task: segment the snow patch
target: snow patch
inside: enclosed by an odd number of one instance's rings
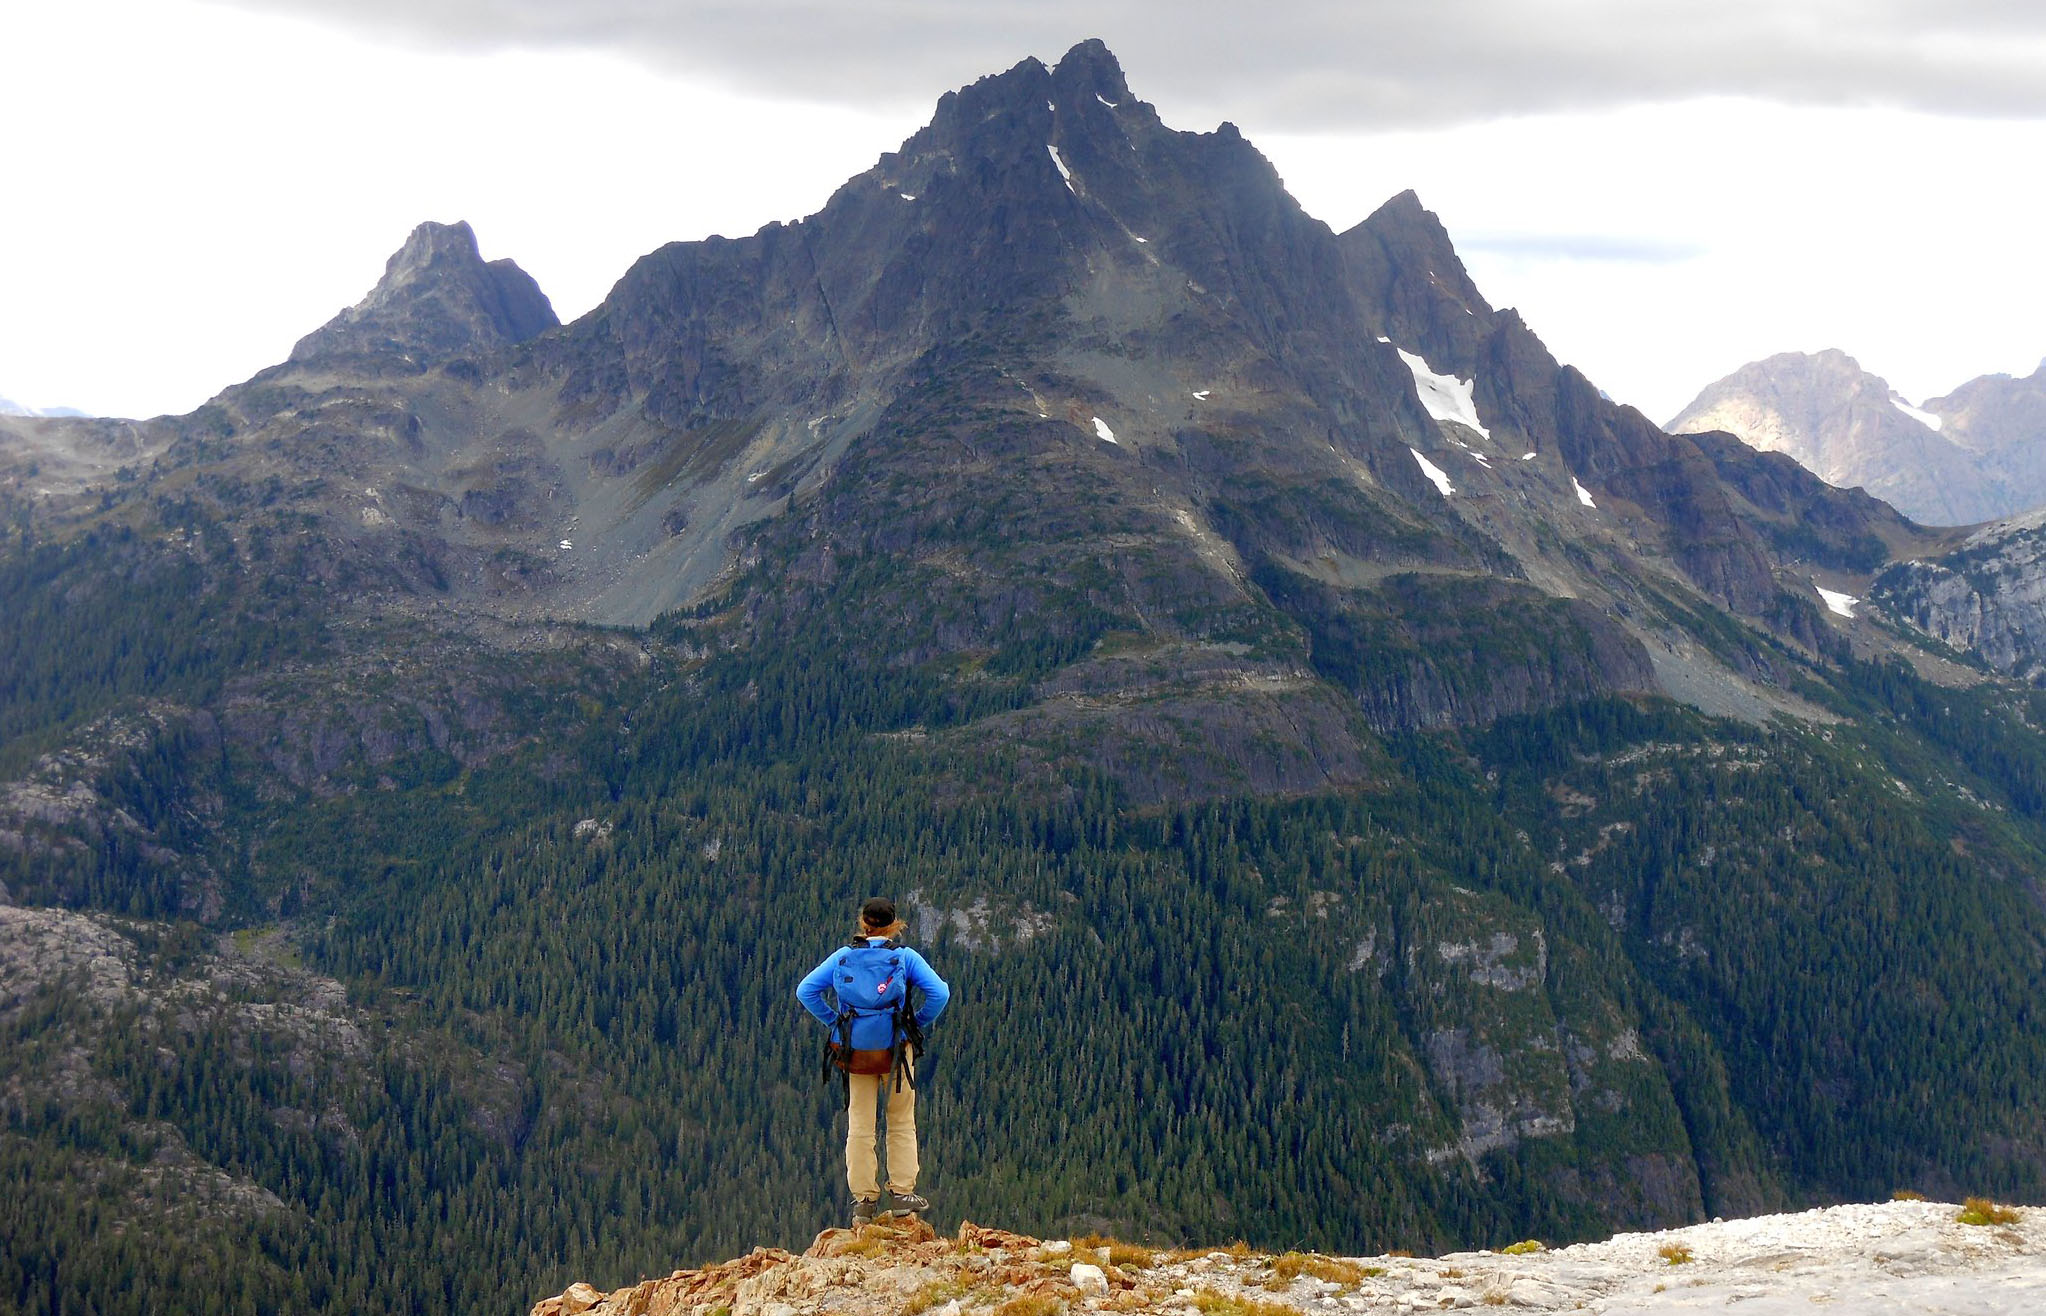
[[[1484,454],[1471,449],[1471,455],[1476,462],[1488,470],[1491,470],[1488,457]]]
[[[1072,183],[1072,173],[1063,161],[1056,146],[1048,143],[1046,148],[1062,179],[1070,192],[1077,195]]]
[[[1583,506],[1595,509],[1596,505],[1590,492],[1573,475],[1572,485],[1578,499]]]
[[[566,539],[559,541],[559,548],[562,550],[573,550],[573,544],[571,540]]]
[[[1854,596],[1815,585],[1814,587],[1825,603],[1829,611],[1836,615],[1846,618],[1851,618],[1855,615],[1853,609],[1859,600]]]
[[[1535,452],[1532,451],[1524,453],[1520,459],[1524,461],[1529,460],[1533,460],[1537,455]]]
[[[1912,405],[1899,394],[1892,392],[1888,401],[1899,411],[1936,432],[1942,429],[1943,418]]]
[[[1109,100],[1097,93],[1096,96],[1097,101],[1108,108],[1118,108],[1118,103]]]
[[[1417,450],[1410,450],[1425,476],[1433,483],[1445,498],[1454,494],[1455,490],[1446,473],[1434,464],[1424,455]]]
[[[1092,423],[1098,438],[1109,443],[1119,445],[1119,441],[1107,423],[1097,416],[1092,418]]]
[[[1434,373],[1422,356],[1396,348],[1412,373],[1420,399],[1431,417],[1463,425],[1489,438],[1491,433],[1478,419],[1473,398],[1474,380],[1461,380],[1454,376]]]
[[[1203,389],[1192,393],[1192,397],[1198,400],[1206,400],[1210,395],[1211,390]]]
[[[915,194],[911,194],[904,192],[899,192],[898,195],[904,200],[910,202],[914,202],[917,198]]]

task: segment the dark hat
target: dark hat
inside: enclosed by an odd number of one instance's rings
[[[895,904],[887,898],[875,897],[867,901],[862,907],[861,918],[864,925],[871,927],[889,927],[897,921]]]

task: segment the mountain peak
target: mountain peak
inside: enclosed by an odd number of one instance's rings
[[[400,249],[389,258],[383,282],[388,283],[406,276],[415,276],[432,268],[482,263],[479,248],[472,228],[465,220],[446,225],[435,221],[424,221],[416,226]]]
[[[1071,47],[1051,71],[1054,85],[1082,93],[1090,92],[1112,102],[1128,99],[1130,94],[1121,65],[1109,48],[1099,38],[1090,38]]]
[[[465,221],[446,224],[430,221],[419,224],[387,262],[384,275],[364,299],[297,343],[290,357],[293,362],[348,356],[399,356],[421,366],[519,343],[560,323],[537,283],[510,259],[483,262],[473,230]]]
[[[1820,478],[1839,487],[1861,487],[1923,524],[1967,525],[2006,512],[2010,492],[1976,464],[1967,451],[1939,432],[1944,424],[1939,414],[1916,407],[1842,349],[1828,348],[1815,352],[1784,352],[1746,365],[1710,385],[1664,427],[1671,433],[1727,432],[1759,450],[1783,452]]]

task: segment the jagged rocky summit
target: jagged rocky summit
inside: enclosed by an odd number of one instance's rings
[[[440,364],[453,357],[486,353],[524,341],[560,323],[537,283],[511,259],[483,262],[472,228],[465,222],[447,224],[428,222],[420,224],[388,262],[385,274],[366,297],[296,343],[289,359],[296,364],[339,359],[393,357],[420,366]]]
[[[1996,374],[1975,379],[1946,396],[1915,405],[1842,351],[1830,349],[1816,353],[1783,353],[1747,365],[1708,386],[1665,427],[1674,433],[1728,431],[1760,450],[1784,452],[1830,484],[1866,490],[1922,524],[1970,525],[2023,512],[2046,502],[2046,364],[2025,380]]]
[[[837,190],[817,214],[744,237],[672,243],[636,262],[599,307],[555,329],[542,294],[507,260],[484,264],[467,225],[422,225],[362,302],[301,341],[288,361],[228,390],[195,417],[64,435],[65,470],[204,468],[208,485],[273,491],[222,513],[244,529],[281,517],[374,607],[637,625],[735,587],[758,640],[811,626],[850,562],[886,560],[899,566],[888,597],[858,610],[880,617],[892,662],[933,662],[1006,643],[1026,616],[1084,656],[1022,717],[1032,738],[1076,731],[1072,699],[1095,687],[1123,688],[1137,668],[1089,647],[1111,630],[1144,635],[1144,686],[1248,680],[1243,719],[1172,712],[1226,739],[1231,761],[1260,742],[1292,747],[1251,757],[1258,789],[1358,780],[1363,759],[1344,723],[1355,709],[1376,730],[1480,724],[1519,712],[1610,694],[1661,694],[1754,719],[1797,708],[1756,654],[1694,641],[1693,601],[1821,655],[1842,642],[1814,587],[1864,593],[1868,569],[1924,538],[1880,505],[1775,468],[1741,446],[1667,435],[1557,361],[1520,317],[1480,295],[1441,224],[1411,192],[1339,235],[1306,213],[1233,125],[1206,134],[1168,128],[1098,40],[1071,49],[1055,66],[1029,60],[941,98],[930,124]],[[1250,637],[1308,636],[1324,670]],[[53,497],[86,487],[83,473],[59,485],[44,460],[32,483]],[[1111,731],[1104,754],[1126,764],[1153,757]]]
[[[1795,1313],[1821,1306],[1846,1313],[1909,1312],[1924,1316],[2029,1316],[2046,1304],[2046,1210],[2021,1210],[2006,1222],[1965,1223],[1953,1204],[1897,1201],[1696,1225],[1550,1250],[1532,1241],[1500,1250],[1429,1257],[1256,1253],[1244,1247],[1177,1249],[1032,1237],[965,1223],[949,1238],[914,1220],[824,1232],[802,1256],[763,1247],[739,1259],[605,1292],[583,1282],[534,1305],[529,1316],[910,1316],[1008,1312],[1154,1312],[1166,1316],[1344,1316],[1364,1310],[1409,1311],[1495,1307],[1529,1311]]]

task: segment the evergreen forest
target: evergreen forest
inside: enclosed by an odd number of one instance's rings
[[[15,771],[126,717],[156,732],[109,740],[96,780],[124,811],[205,858],[214,908],[192,908],[188,873],[111,827],[97,846],[0,846],[10,916],[61,915],[102,941],[0,1008],[0,1312],[514,1312],[580,1278],[611,1286],[768,1245],[799,1248],[843,1215],[842,1114],[793,984],[844,937],[861,898],[892,894],[956,997],[935,1030],[919,1096],[927,1193],[942,1223],[1359,1253],[1579,1240],[1623,1229],[1916,1190],[2046,1200],[2046,1039],[2038,1025],[2046,803],[2046,698],[2001,686],[1937,689],[1900,666],[1846,662],[1803,691],[1827,716],[1758,727],[1651,699],[1588,700],[1474,729],[1378,736],[1370,783],[1348,790],[1136,804],[1113,775],[1032,755],[999,732],[1008,690],[1071,659],[1054,645],[966,693],[948,669],[859,662],[856,612],[773,649],[692,650],[692,617],[655,627],[643,668],[608,660],[611,633],[499,662],[502,708],[524,734],[475,766],[440,752],[397,753],[345,790],[300,791],[248,748],[168,710],[202,705],[254,662],[319,664],[365,641],[255,585],[218,597],[111,536],[63,548],[20,543],[0,563],[8,649],[0,716]],[[64,555],[91,555],[99,593],[50,591]]]

